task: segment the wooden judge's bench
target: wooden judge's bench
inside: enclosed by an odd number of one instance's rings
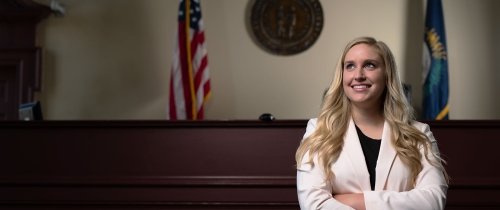
[[[156,209],[298,209],[295,181],[294,153],[304,133],[307,121],[303,120],[269,122],[251,121],[198,121],[194,122],[144,121],[42,121],[24,122],[18,121],[0,122],[0,209]],[[444,121],[440,122],[428,122],[438,142],[443,156],[448,162],[447,169],[452,179],[448,195],[447,209],[500,209],[500,121]]]

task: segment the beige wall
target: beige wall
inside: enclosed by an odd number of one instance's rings
[[[313,117],[317,114],[323,92],[332,78],[332,72],[343,45],[353,37],[364,35],[374,36],[386,42],[393,49],[403,80],[413,86],[414,106],[420,111],[421,95],[420,84],[424,2],[412,0],[321,0],[325,17],[325,23],[322,33],[316,43],[308,50],[300,54],[291,56],[274,56],[260,49],[252,40],[246,26],[246,17],[251,1],[243,0],[201,0],[206,30],[213,95],[206,108],[206,119],[255,119],[263,112],[271,112],[279,119],[304,119]],[[168,82],[174,42],[178,0],[58,0],[67,6],[67,14],[63,17],[49,17],[40,24],[38,34],[38,44],[44,48],[42,91],[36,97],[41,100],[45,118],[57,120],[90,119],[165,119],[168,94]],[[499,35],[496,10],[500,5],[494,0],[443,0],[448,39],[451,88],[450,102],[452,119],[489,119],[500,118],[500,113],[494,108],[500,105],[494,85],[500,75],[499,68],[494,62],[500,55],[498,41],[493,38]],[[45,3],[49,0],[37,0]]]
[[[498,1],[492,0],[493,4],[493,5],[490,9],[490,11],[493,17],[493,28],[494,32],[493,39],[493,45],[495,50],[492,54],[490,60],[489,58],[489,62],[492,62],[500,60],[500,20],[500,13],[498,13],[498,8],[500,8],[500,1]],[[494,108],[491,109],[495,110],[491,112],[493,112],[495,117],[500,118],[500,114],[498,108],[497,108],[500,103],[500,97],[498,97],[500,94],[496,91],[493,96],[489,97],[492,99],[492,103]],[[499,82],[500,80],[500,67],[496,66],[494,67],[492,71],[494,72],[491,79],[492,80],[494,84]]]
[[[455,119],[496,119],[500,118],[500,112],[498,108],[500,104],[498,98],[500,95],[496,87],[495,87],[499,80],[499,73],[500,69],[495,61],[500,55],[495,49],[494,42],[499,42],[495,40],[494,32],[500,16],[497,13],[499,4],[494,0],[484,0],[475,2],[464,0],[444,1],[446,17],[449,57],[449,63],[451,94],[450,96],[451,116]]]

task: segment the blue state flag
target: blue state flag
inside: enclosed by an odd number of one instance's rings
[[[444,20],[441,0],[428,0],[427,7],[425,25],[425,31],[423,55],[424,66],[423,77],[424,84],[423,87],[423,118],[426,120],[439,120],[448,119],[449,111],[449,90],[448,67],[447,56],[448,58],[445,30]]]

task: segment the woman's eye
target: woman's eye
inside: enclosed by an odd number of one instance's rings
[[[370,63],[369,63],[365,65],[365,68],[372,69],[376,68],[376,66],[374,64]]]
[[[354,65],[352,64],[346,64],[344,68],[348,70],[355,68],[354,67]]]

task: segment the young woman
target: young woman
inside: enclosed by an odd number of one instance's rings
[[[360,37],[348,43],[338,63],[333,80],[325,96],[319,117],[309,120],[304,138],[296,153],[297,169],[297,184],[298,196],[301,209],[443,209],[445,205],[448,179],[439,154],[437,144],[428,125],[415,121],[412,114],[413,110],[406,100],[393,56],[386,44],[369,37]]]

